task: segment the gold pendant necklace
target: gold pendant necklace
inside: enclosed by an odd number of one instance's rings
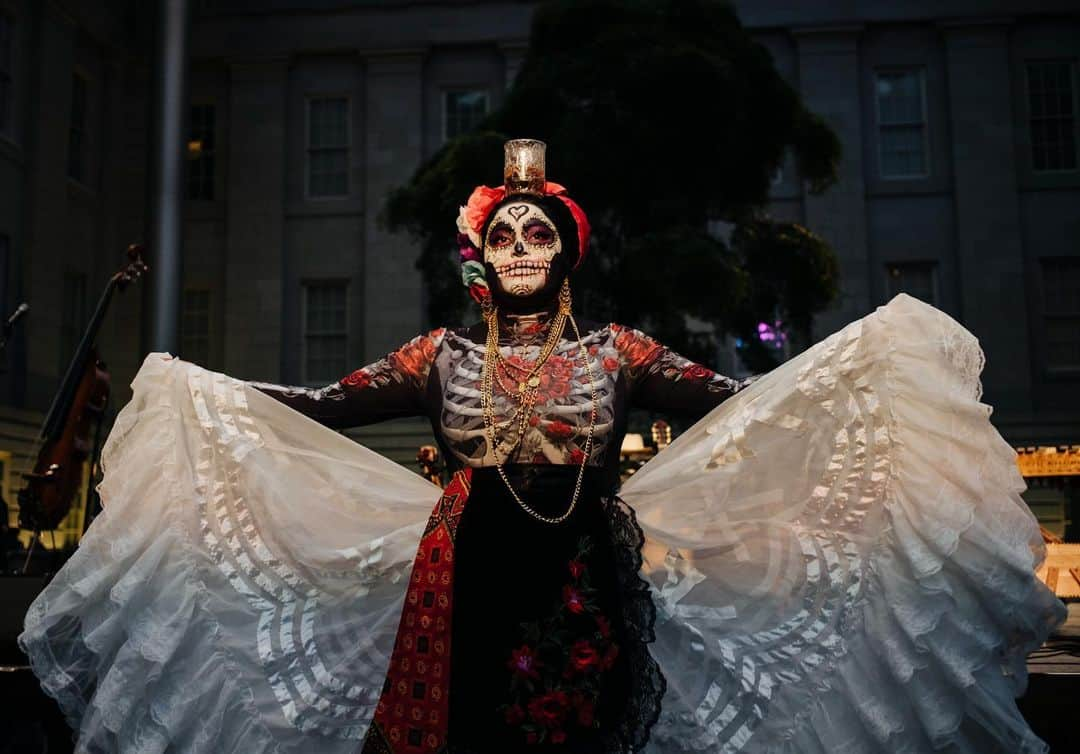
[[[494,394],[495,380],[506,391],[506,387],[497,373],[497,366],[507,364],[499,352],[497,311],[493,307],[484,313],[488,328],[484,363],[482,371],[481,400],[484,423],[489,445],[498,473],[514,499],[523,510],[536,519],[545,523],[557,524],[567,519],[573,512],[580,496],[585,468],[591,455],[599,403],[595,378],[579,329],[571,312],[568,281],[564,280],[560,293],[559,312],[535,365],[524,380],[519,381],[517,394],[505,391],[519,402],[518,412],[505,423],[509,425],[517,418],[517,430],[503,460],[499,459],[501,442],[497,437]],[[537,398],[537,389],[541,382],[539,371],[550,357],[561,338],[567,318],[571,323],[590,384],[591,402],[590,418],[582,460],[569,506],[565,512],[557,516],[545,516],[528,505],[513,488],[505,472],[504,462],[522,441]]]

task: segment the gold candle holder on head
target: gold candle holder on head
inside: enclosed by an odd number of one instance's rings
[[[504,186],[507,194],[526,194],[543,195],[546,178],[545,162],[546,144],[541,141],[530,139],[514,139],[504,143]]]

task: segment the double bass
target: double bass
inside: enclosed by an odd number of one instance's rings
[[[94,451],[95,443],[90,431],[100,427],[109,398],[110,376],[96,348],[95,341],[114,292],[121,291],[144,274],[148,267],[143,260],[144,246],[137,244],[128,247],[126,264],[110,278],[97,304],[96,308],[43,423],[39,438],[41,444],[32,472],[23,475],[27,483],[18,494],[20,527],[36,533],[56,528],[67,514],[82,484],[84,464]]]

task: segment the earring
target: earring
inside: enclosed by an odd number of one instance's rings
[[[568,278],[564,278],[559,293],[559,310],[561,314],[568,315],[571,313],[572,299]]]

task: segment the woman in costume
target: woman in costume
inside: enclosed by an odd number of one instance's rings
[[[458,218],[464,279],[485,313],[479,326],[433,331],[321,390],[242,382],[157,353],[148,356],[104,449],[103,509],[77,552],[32,606],[20,641],[47,691],[59,700],[86,751],[285,752],[713,752],[1044,751],[1012,701],[1025,685],[1025,657],[1063,617],[1063,606],[1033,575],[1043,550],[1010,449],[991,427],[977,387],[982,355],[974,338],[942,313],[903,295],[753,383],[739,383],[692,363],[634,329],[575,321],[569,276],[588,250],[589,222],[565,189],[544,179],[541,143],[508,142],[504,187],[476,189]],[[410,415],[427,415],[454,474],[441,494],[425,481],[328,430]],[[703,418],[618,490],[619,446],[633,404]]]

